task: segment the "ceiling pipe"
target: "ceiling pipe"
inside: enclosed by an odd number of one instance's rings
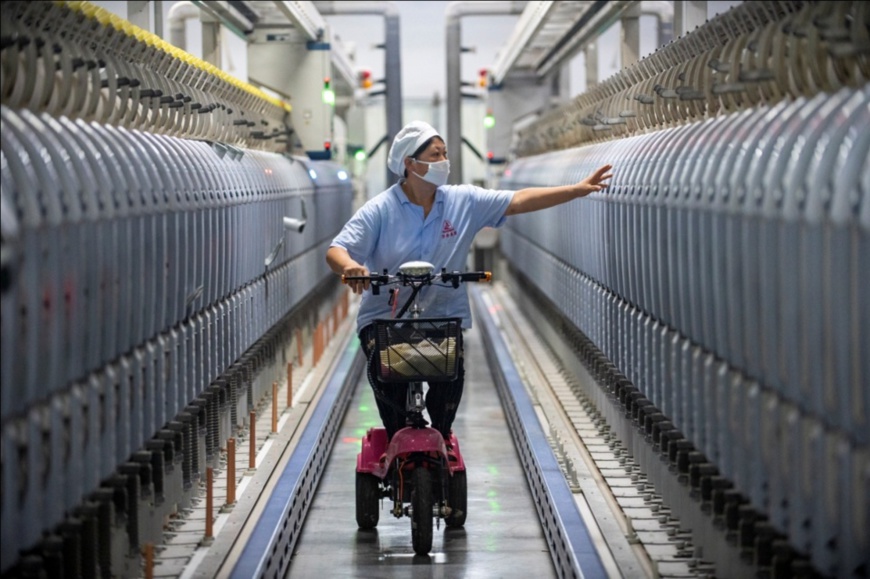
[[[191,19],[199,18],[200,11],[191,1],[183,0],[171,6],[167,16],[169,39],[170,44],[184,51],[189,52],[186,41],[186,22]]]
[[[335,1],[319,1],[313,3],[321,15],[368,15],[383,16],[385,25],[385,75],[384,79],[385,91],[387,126],[386,142],[391,143],[402,127],[402,107],[400,25],[398,9],[395,2]],[[388,187],[396,182],[398,177],[386,168],[386,182]]]
[[[449,3],[446,9],[447,91],[447,149],[451,154],[451,171],[449,180],[451,184],[463,183],[463,177],[461,119],[461,18],[469,16],[504,15],[518,15],[523,12],[526,2],[518,1],[454,1]]]

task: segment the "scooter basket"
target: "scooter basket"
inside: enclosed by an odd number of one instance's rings
[[[390,383],[403,383],[423,381],[442,382],[455,380],[458,373],[458,357],[461,352],[461,318],[418,318],[416,319],[383,319],[375,320],[375,344],[381,363],[378,377],[381,382]]]

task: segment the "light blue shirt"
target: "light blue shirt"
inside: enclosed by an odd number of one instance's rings
[[[470,185],[446,185],[436,189],[434,204],[428,216],[424,219],[422,207],[411,202],[397,183],[364,204],[346,224],[330,245],[344,248],[355,261],[366,266],[370,272],[396,274],[401,264],[411,261],[424,261],[434,264],[436,274],[444,267],[448,271],[466,271],[466,263],[470,247],[477,233],[485,227],[500,227],[505,221],[505,213],[513,197],[514,191],[490,190]],[[417,304],[422,310],[421,317],[458,317],[463,319],[462,328],[471,328],[471,314],[466,286],[462,284],[457,288],[435,285],[424,287],[417,296]],[[363,294],[357,319],[358,331],[377,318],[390,318],[392,310],[388,288],[383,288],[378,296],[368,291]],[[412,291],[410,287],[399,286],[397,313]]]

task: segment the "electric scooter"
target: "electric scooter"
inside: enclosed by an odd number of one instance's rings
[[[381,359],[375,378],[382,387],[407,385],[407,397],[404,412],[407,426],[401,429],[388,441],[384,427],[370,428],[363,439],[356,470],[356,519],[360,529],[372,529],[378,524],[380,499],[389,498],[393,505],[390,512],[397,518],[410,517],[413,549],[418,555],[428,554],[433,545],[433,522],[444,520],[447,527],[463,527],[467,514],[467,491],[466,470],[458,439],[452,432],[447,442],[439,431],[428,426],[423,414],[426,406],[422,382],[444,382],[456,379],[462,353],[461,318],[422,318],[415,299],[421,287],[436,284],[457,289],[462,282],[490,281],[490,272],[443,272],[433,275],[434,266],[426,262],[409,262],[402,265],[396,275],[345,276],[342,281],[369,281],[373,293],[377,295],[383,286],[398,285],[411,287],[411,294],[395,318],[375,320],[376,333],[373,354]],[[410,310],[410,318],[401,317]]]

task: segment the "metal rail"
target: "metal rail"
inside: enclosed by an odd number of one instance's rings
[[[538,420],[494,317],[489,312],[478,288],[471,288],[472,302],[476,321],[481,325],[488,359],[509,421],[514,438],[550,549],[554,566],[560,577],[607,577],[607,573],[584,521],[576,506],[573,496]]]
[[[294,546],[299,537],[303,523],[351,397],[349,390],[356,384],[364,366],[355,334],[350,333],[342,354],[331,375],[315,410],[265,506],[239,559],[234,564],[230,577],[241,579],[268,577],[285,577]]]

